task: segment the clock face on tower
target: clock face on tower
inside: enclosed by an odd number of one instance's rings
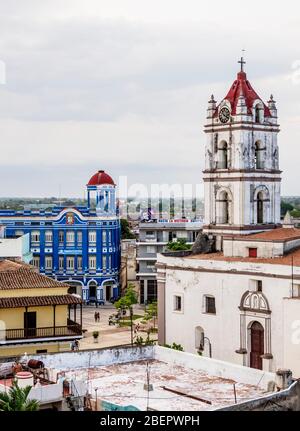
[[[220,111],[219,116],[220,121],[223,123],[227,123],[229,121],[230,117],[230,112],[228,108],[227,107],[223,107]]]

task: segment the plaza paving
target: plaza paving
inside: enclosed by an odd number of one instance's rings
[[[112,304],[102,305],[97,308],[94,306],[83,306],[83,329],[86,330],[84,338],[79,341],[79,350],[94,349],[122,345],[130,344],[131,340],[131,336],[130,327],[118,327],[118,325],[111,325],[110,327],[108,323],[110,315],[116,313],[116,308]],[[144,316],[144,307],[135,304],[134,309],[134,314]],[[98,343],[94,343],[93,331],[99,331],[99,336]],[[95,310],[100,313],[100,322],[95,322],[94,317]],[[141,336],[145,339],[147,335],[145,332],[140,332],[136,334]],[[157,340],[157,334],[153,334],[152,338]]]

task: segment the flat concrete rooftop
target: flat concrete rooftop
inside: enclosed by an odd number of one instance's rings
[[[133,362],[97,367],[89,369],[73,369],[66,371],[66,376],[82,380],[88,379],[89,391],[94,399],[96,387],[98,399],[122,406],[132,405],[144,411],[148,408],[159,411],[186,411],[213,410],[235,404],[234,383],[236,390],[237,403],[255,399],[266,394],[263,388],[208,374],[206,372],[156,360],[142,360]],[[153,386],[153,391],[149,391],[149,402],[148,398],[148,391],[144,389],[144,385],[147,381],[147,363],[150,376],[150,382]]]
[[[58,374],[64,371],[67,380],[72,380],[90,394],[92,401],[98,400],[99,409],[112,410],[119,408],[125,409],[129,406],[144,411],[148,409],[160,411],[193,411],[226,409],[256,402],[264,398],[268,395],[273,396],[276,378],[275,374],[205,357],[158,346],[128,347],[119,346],[103,349],[35,355],[28,358],[41,360],[48,370],[50,379],[55,382]],[[153,391],[144,390],[144,386],[147,382],[147,369],[150,376],[149,380],[153,387]]]

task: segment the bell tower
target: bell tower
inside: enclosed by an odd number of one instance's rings
[[[205,149],[205,169],[203,173],[205,189],[205,220],[204,233],[212,234],[219,238],[226,234],[248,234],[276,228],[280,223],[280,195],[281,173],[279,169],[279,154],[277,140],[277,136],[279,132],[276,103],[272,95],[265,104],[252,87],[244,70],[245,61],[242,57],[239,62],[241,66],[236,79],[224,99],[218,104],[212,95],[208,103],[207,119],[205,126],[205,131],[207,138]]]

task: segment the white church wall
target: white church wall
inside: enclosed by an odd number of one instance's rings
[[[197,347],[195,343],[195,329],[199,327],[203,328],[205,334],[210,340],[212,347],[212,357],[218,359],[244,365],[250,365],[249,351],[245,356],[235,352],[240,348],[240,326],[241,312],[239,308],[242,297],[248,290],[253,290],[255,281],[262,280],[263,292],[268,301],[271,312],[270,316],[253,312],[248,314],[246,320],[246,328],[255,321],[261,322],[265,330],[265,338],[267,333],[266,319],[271,317],[271,352],[273,359],[264,360],[265,371],[272,371],[285,366],[283,350],[284,316],[282,308],[282,299],[290,296],[291,286],[290,279],[275,277],[275,273],[290,275],[290,267],[286,266],[255,264],[244,262],[229,262],[209,260],[179,259],[167,258],[170,266],[172,259],[176,266],[176,270],[169,267],[166,272],[166,341],[169,345],[175,342],[182,345],[185,351],[192,353],[197,353]],[[203,312],[203,299],[205,295],[211,295],[215,297],[216,303],[216,315],[207,314]],[[183,313],[174,312],[174,304],[173,299],[175,295],[182,295],[183,301]],[[186,267],[194,267],[195,271],[188,271],[180,269],[182,265]],[[204,355],[209,356],[208,343],[206,341]],[[249,350],[249,333],[247,333],[247,346]],[[299,272],[299,268],[295,268],[295,272]],[[166,259],[163,255],[160,259]],[[213,272],[215,270],[224,272]]]
[[[283,302],[284,327],[283,336],[283,346],[284,356],[283,367],[291,369],[293,372],[293,376],[300,379],[300,298],[285,298]]]

